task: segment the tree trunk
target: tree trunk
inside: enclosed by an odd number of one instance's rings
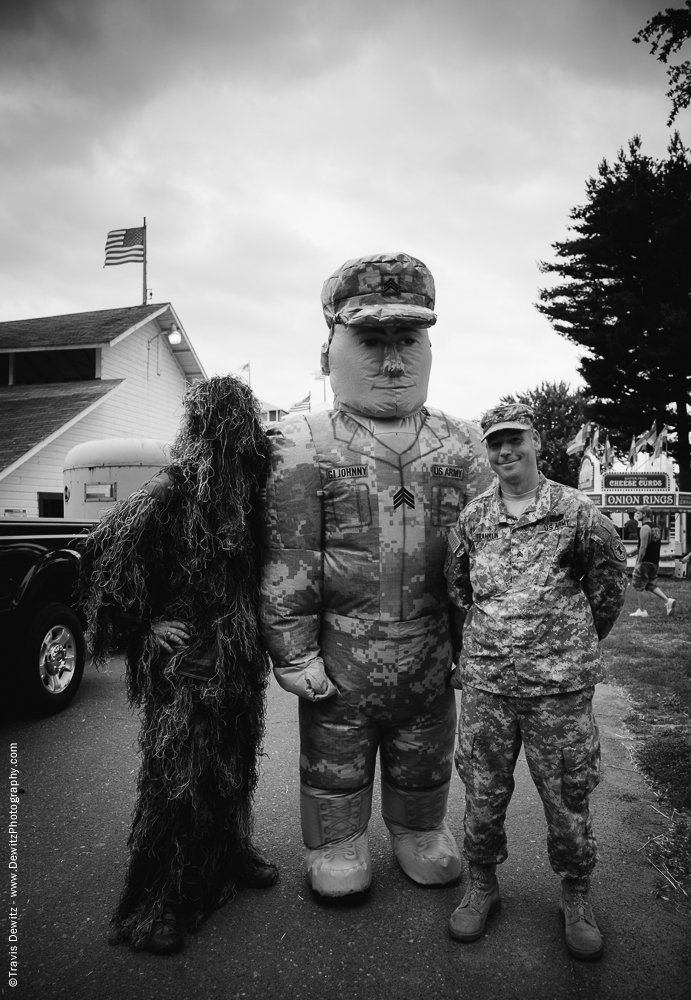
[[[686,377],[682,374],[674,378],[675,385],[676,413],[676,427],[678,439],[677,448],[677,460],[679,467],[679,480],[678,487],[680,491],[691,492],[691,449],[689,443],[689,436],[690,424],[687,404]]]

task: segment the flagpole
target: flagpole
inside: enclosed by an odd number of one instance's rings
[[[146,217],[143,217],[143,293],[142,304],[147,305],[147,252],[146,229]]]

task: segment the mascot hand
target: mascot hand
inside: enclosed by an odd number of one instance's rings
[[[299,697],[312,701],[324,700],[337,694],[337,689],[327,676],[322,659],[318,657],[304,665],[300,664],[286,666],[274,667],[274,673],[281,687]]]

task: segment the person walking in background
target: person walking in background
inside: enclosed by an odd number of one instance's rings
[[[640,529],[636,561],[632,577],[632,583],[636,593],[638,605],[637,610],[631,613],[630,617],[647,617],[648,613],[642,606],[642,596],[646,589],[665,602],[666,615],[670,616],[674,611],[676,603],[675,598],[668,598],[659,586],[657,582],[662,537],[660,528],[652,522],[652,510],[646,506],[636,509],[635,517]]]
[[[635,517],[634,511],[627,511],[628,518],[623,527],[623,536],[624,540],[637,540],[639,535],[639,525]]]
[[[489,460],[499,482],[465,507],[451,533],[445,570],[451,599],[464,617],[461,654],[451,682],[462,690],[456,767],[465,786],[464,848],[470,875],[466,893],[449,920],[450,933],[457,941],[473,942],[484,933],[488,915],[498,912],[501,902],[495,867],[508,857],[504,822],[514,787],[514,769],[522,744],[531,775],[542,800],[548,828],[547,847],[551,867],[562,880],[561,910],[569,953],[579,959],[599,959],[604,945],[589,900],[589,878],[598,858],[589,809],[589,796],[600,780],[600,741],[592,706],[594,685],[604,677],[598,643],[609,633],[623,607],[626,585],[626,550],[612,523],[581,492],[544,478],[536,466],[541,439],[533,424],[533,410],[522,404],[508,404],[491,409],[480,420]]]

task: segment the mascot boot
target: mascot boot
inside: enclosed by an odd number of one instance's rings
[[[371,813],[372,785],[356,791],[341,792],[317,789],[301,784],[301,814],[303,838],[307,847],[305,856],[307,872],[313,891],[323,896],[338,897],[365,891],[371,883],[372,873],[367,828]]]
[[[446,885],[456,881],[461,874],[462,864],[460,855],[453,836],[444,819],[450,782],[431,790],[415,791],[401,789],[391,785],[382,779],[382,813],[391,837],[392,846],[399,865],[410,878],[421,885]]]

